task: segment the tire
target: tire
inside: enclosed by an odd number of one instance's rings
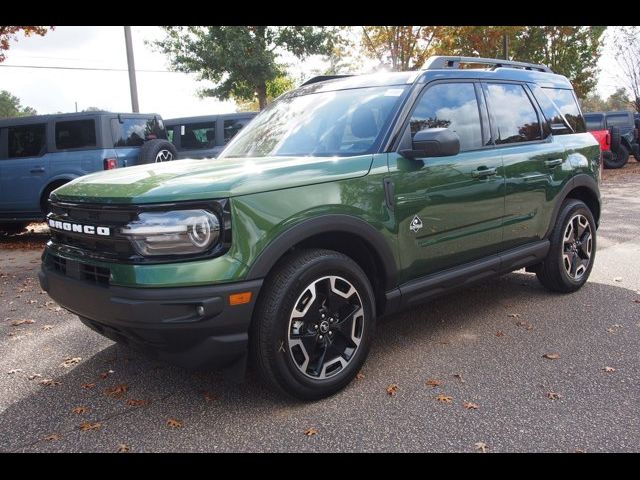
[[[251,359],[263,381],[275,390],[305,401],[316,400],[330,396],[342,389],[356,376],[366,358],[374,335],[375,319],[374,295],[369,281],[362,269],[349,257],[331,250],[311,249],[297,251],[284,259],[266,279],[254,313],[250,334],[250,349]],[[324,356],[320,355],[325,345],[330,345]],[[343,295],[349,292],[347,300]]]
[[[636,161],[640,162],[640,144],[636,143],[632,144],[631,154],[632,154]]]
[[[178,155],[176,148],[171,142],[161,139],[152,139],[154,140],[145,141],[141,147],[138,160],[138,164],[160,163],[160,162],[171,161],[177,159]]]
[[[620,145],[617,150],[612,150],[612,154],[610,158],[604,160],[604,164],[606,168],[615,169],[624,167],[629,159],[629,151],[626,146]]]
[[[30,222],[14,222],[10,223],[0,223],[0,235],[13,235],[18,234],[24,231],[29,223]]]
[[[48,186],[44,191],[41,197],[40,202],[40,210],[42,214],[46,217],[49,212],[49,202],[48,204],[49,197],[52,191],[60,187],[69,181],[58,181],[58,182]]]
[[[563,293],[571,293],[581,288],[587,280],[593,267],[596,251],[596,224],[592,213],[583,201],[568,198],[562,205],[555,224],[550,236],[550,248],[546,258],[536,268],[537,277],[541,284],[551,291]],[[579,232],[579,243],[574,245],[572,232]],[[588,231],[590,235],[590,239],[585,236]],[[572,226],[568,227],[571,220]],[[576,231],[576,224],[579,228]]]
[[[617,151],[621,144],[621,136],[619,127],[615,126],[609,128],[610,138],[610,149],[613,151]]]

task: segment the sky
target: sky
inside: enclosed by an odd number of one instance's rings
[[[76,101],[78,111],[91,107],[118,112],[131,112],[131,104],[123,26],[59,26],[44,37],[19,37],[18,42],[13,42],[0,69],[0,90],[6,90],[21,99],[22,105],[32,106],[41,114],[76,111]],[[208,86],[206,82],[198,82],[196,75],[176,72],[156,72],[169,70],[167,57],[146,43],[164,37],[161,27],[145,26],[132,26],[132,34],[140,112],[159,113],[164,119],[182,116],[228,113],[236,111],[235,102],[197,97],[198,89]],[[600,62],[601,72],[597,90],[604,98],[615,91],[617,64],[606,41]],[[326,63],[316,55],[300,62],[288,60],[290,75],[301,82],[322,70]],[[119,71],[60,70],[51,69],[13,68],[20,65],[124,69]]]

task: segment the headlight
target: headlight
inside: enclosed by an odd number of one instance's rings
[[[216,215],[206,210],[200,209],[196,210],[179,210],[167,212],[143,212],[138,215],[138,219],[130,223],[121,229],[121,233],[129,238],[138,254],[145,256],[180,255],[197,254],[207,251],[216,244],[220,236],[220,221]]]

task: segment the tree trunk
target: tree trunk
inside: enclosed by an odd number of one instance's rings
[[[267,96],[266,83],[262,83],[256,87],[256,92],[258,96],[259,108],[261,110],[263,110],[267,105]]]

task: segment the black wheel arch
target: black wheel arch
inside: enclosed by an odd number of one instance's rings
[[[59,178],[49,182],[42,191],[40,197],[40,202],[41,212],[46,216],[46,210],[48,206],[48,202],[49,196],[53,190],[69,182],[75,178]]]
[[[247,279],[257,279],[266,277],[275,265],[288,253],[297,247],[318,247],[331,248],[330,240],[343,241],[350,239],[365,247],[372,256],[373,265],[360,265],[366,273],[374,271],[384,280],[379,286],[384,291],[390,290],[397,285],[397,266],[392,250],[382,234],[368,222],[352,216],[343,214],[331,214],[312,218],[295,225],[284,232],[264,249],[250,268]],[[365,252],[360,251],[360,258],[354,258],[357,264],[365,263]],[[344,253],[350,249],[338,247],[337,250]]]
[[[578,174],[569,180],[557,196],[555,204],[544,239],[549,238],[563,202],[568,198],[574,198],[582,201],[589,207],[598,226],[599,224],[601,209],[601,199],[599,189],[597,182],[592,176],[585,174]]]

